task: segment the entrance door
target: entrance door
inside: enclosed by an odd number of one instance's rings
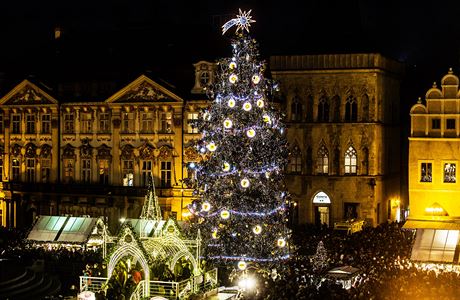
[[[318,226],[325,224],[325,225],[329,226],[329,207],[327,206],[315,206],[315,224]]]

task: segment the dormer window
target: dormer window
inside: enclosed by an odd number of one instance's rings
[[[195,84],[191,92],[195,94],[204,94],[207,86],[213,83],[214,75],[214,74],[216,67],[215,63],[208,62],[204,61],[201,61],[195,64],[194,63],[195,71]]]

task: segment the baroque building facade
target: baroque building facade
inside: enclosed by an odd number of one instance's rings
[[[410,111],[409,162],[409,190],[410,212],[409,218],[403,227],[416,230],[416,236],[411,256],[412,260],[456,264],[460,263],[460,209],[458,202],[460,195],[460,188],[456,168],[459,163],[460,155],[459,143],[460,139],[460,102],[459,79],[451,70],[442,78],[440,87],[435,83],[426,93],[424,102],[420,98]]]
[[[87,215],[92,217],[107,216],[112,228],[116,228],[119,220],[139,215],[144,198],[149,176],[153,176],[159,201],[166,218],[171,215],[181,221],[187,214],[187,205],[191,202],[192,190],[183,184],[182,179],[194,175],[187,172],[186,165],[202,159],[191,144],[201,136],[191,125],[191,121],[197,118],[199,110],[207,104],[204,88],[212,80],[214,64],[201,61],[195,65],[196,81],[191,94],[186,97],[180,96],[167,84],[160,84],[143,74],[108,98],[100,101],[74,102],[64,99],[56,99],[43,87],[25,79],[0,99],[0,171],[3,188],[0,204],[0,226],[26,226],[34,220],[36,215]]]
[[[353,219],[366,219],[371,226],[387,221],[398,219],[404,204],[400,198],[400,129],[399,125],[400,77],[402,73],[402,65],[379,54],[339,54],[331,55],[274,56],[270,60],[270,66],[273,77],[279,82],[286,114],[287,136],[290,146],[290,155],[286,173],[288,190],[291,194],[294,205],[293,214],[299,223],[311,223],[331,225],[335,222]]]

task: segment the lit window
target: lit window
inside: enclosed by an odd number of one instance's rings
[[[317,156],[317,173],[320,174],[328,174],[328,163],[329,165],[328,151],[327,149],[323,144],[318,151]]]
[[[108,184],[109,182],[109,160],[105,159],[100,159],[99,162],[99,183],[102,184]]]
[[[345,155],[345,174],[356,174],[357,172],[357,154],[355,149],[351,146],[350,146],[346,152]]]
[[[441,127],[441,120],[439,119],[432,119],[432,129],[440,129]]]
[[[289,171],[295,173],[300,173],[302,169],[301,166],[301,157],[300,153],[294,153],[293,155],[292,153],[289,159]]]
[[[20,161],[17,159],[13,159],[12,162],[12,181],[20,181]]]
[[[169,161],[162,161],[161,164],[161,187],[171,187],[171,162]]]
[[[74,160],[72,159],[64,159],[63,163],[64,171],[64,180],[66,183],[70,183],[73,182],[74,178]]]
[[[196,180],[196,162],[190,162],[188,163],[187,164],[187,178],[191,180],[192,181]]]
[[[41,131],[43,134],[47,134],[51,133],[51,115],[49,114],[42,114],[41,117]]]
[[[171,133],[172,131],[172,113],[170,112],[162,112],[161,115],[161,127],[160,129],[162,133]]]
[[[134,161],[132,160],[123,160],[122,163],[123,182],[123,186],[133,186],[134,180]]]
[[[420,182],[432,182],[432,163],[423,162],[422,164],[421,162],[421,173]]]
[[[187,118],[187,133],[198,133],[198,128],[195,126],[193,126],[193,122],[198,119],[198,113],[196,112],[189,112]]]
[[[447,119],[446,122],[446,129],[451,130],[456,128],[456,120],[454,119]]]
[[[445,163],[444,166],[444,183],[455,183],[456,181],[456,164],[454,163]]]

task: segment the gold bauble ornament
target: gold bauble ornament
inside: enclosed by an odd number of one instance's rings
[[[254,137],[256,133],[254,129],[249,129],[248,131],[247,129],[246,135],[250,138]]]
[[[245,102],[243,105],[243,110],[248,111],[250,111],[252,108],[252,106],[250,102]]]
[[[255,225],[257,226],[253,227],[253,232],[258,235],[259,234],[261,233],[262,229],[263,228],[259,225]]]
[[[230,119],[225,119],[224,122],[224,127],[228,129],[232,127],[233,123]]]
[[[214,142],[212,142],[206,146],[209,151],[214,152],[217,148],[217,147]]]
[[[263,108],[264,106],[264,101],[261,99],[260,98],[257,102],[257,106],[260,108]]]
[[[231,108],[233,108],[234,107],[236,103],[234,99],[230,99],[228,102],[228,106]]]
[[[202,205],[202,211],[206,212],[210,211],[211,207],[210,203],[208,202],[204,202]]]
[[[237,82],[238,78],[239,77],[235,74],[231,74],[229,77],[229,82],[233,84]]]
[[[252,81],[254,84],[258,84],[259,83],[261,79],[259,75],[255,74],[257,75],[253,75],[252,77]]]
[[[228,210],[224,210],[222,211],[221,211],[220,215],[222,219],[226,220],[229,219],[230,215],[230,212]]]
[[[277,246],[281,248],[285,247],[286,246],[286,242],[284,238],[279,238],[277,241]]]
[[[229,65],[229,68],[232,70],[236,68],[237,66],[235,62],[231,62]]]
[[[250,182],[247,178],[243,178],[245,179],[242,179],[240,183],[243,188],[245,188],[249,187],[250,183]]]
[[[228,172],[230,169],[230,164],[228,162],[224,162],[223,165],[222,169],[223,169],[224,172]]]
[[[239,261],[237,265],[239,270],[243,270],[242,271],[246,269],[247,267],[247,263],[244,261]]]

